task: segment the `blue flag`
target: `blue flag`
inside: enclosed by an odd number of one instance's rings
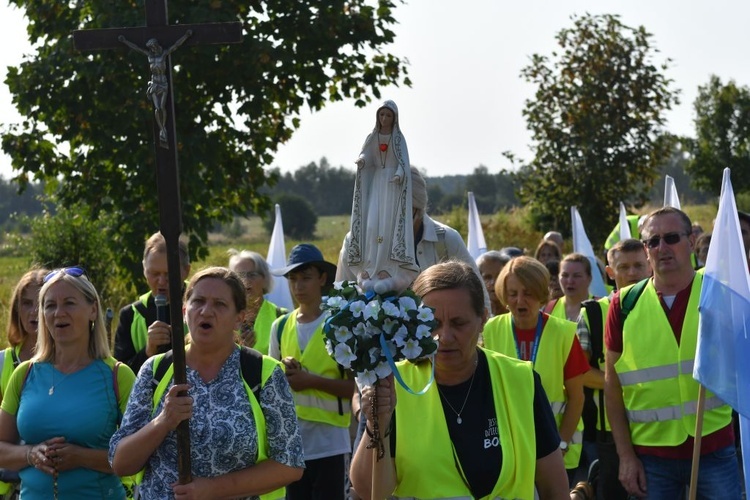
[[[699,304],[700,316],[698,334],[698,344],[694,367],[694,378],[737,411],[741,416],[741,430],[743,455],[748,454],[743,461],[746,484],[750,478],[750,280],[746,254],[744,249],[730,176],[729,169],[725,169],[723,179],[720,203],[709,249]]]

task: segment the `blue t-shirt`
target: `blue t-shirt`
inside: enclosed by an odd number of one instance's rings
[[[119,408],[113,384],[113,370],[100,358],[79,371],[66,375],[60,372],[46,361],[33,364],[23,385],[16,419],[20,438],[27,443],[39,443],[52,438],[62,436],[69,443],[93,449],[107,449],[110,438],[117,428],[119,417]],[[125,499],[125,491],[119,478],[115,475],[84,468],[78,468],[59,473],[57,481],[58,498],[95,499],[110,498]],[[21,495],[24,500],[47,500],[53,496],[54,477],[31,466],[20,470],[22,485]],[[50,395],[50,390],[54,385],[54,391]]]

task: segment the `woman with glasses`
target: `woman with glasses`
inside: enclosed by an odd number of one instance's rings
[[[39,294],[38,334],[36,351],[32,360],[21,363],[12,375],[3,399],[0,414],[0,466],[20,471],[22,499],[74,498],[78,499],[125,498],[125,490],[119,478],[114,475],[107,459],[108,442],[118,425],[135,378],[132,370],[111,357],[100,301],[96,290],[81,268],[73,267],[54,271],[46,275]]]
[[[245,346],[254,348],[264,354],[268,354],[271,325],[276,318],[289,312],[285,309],[280,307],[265,299],[264,295],[272,291],[274,282],[267,263],[260,254],[252,251],[231,249],[227,252],[230,256],[228,268],[239,275],[245,287],[246,295],[246,307],[243,319],[240,325],[238,342]]]

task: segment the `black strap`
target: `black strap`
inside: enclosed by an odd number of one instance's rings
[[[242,377],[253,393],[257,401],[260,402],[260,394],[262,374],[263,356],[259,351],[242,346],[240,349],[240,366]],[[153,379],[153,383],[155,387],[160,383],[169,368],[173,362],[173,353],[170,349],[163,357],[158,365]]]
[[[581,303],[586,311],[590,336],[592,354],[589,360],[590,367],[599,369],[599,363],[604,362],[603,337],[603,317],[601,307],[598,301],[593,299],[589,299]]]
[[[275,309],[275,313],[277,318],[288,313],[289,311],[285,308],[278,306],[276,306]]]
[[[147,306],[141,301],[139,300],[134,303],[134,306],[139,313],[145,318],[147,318]]]
[[[626,319],[629,314],[634,308],[636,303],[643,292],[650,278],[646,278],[632,286],[632,287],[625,295],[620,297],[621,311],[620,320],[623,327]]]
[[[12,361],[14,369],[20,364],[20,359],[15,351],[15,349],[11,348]]]
[[[286,313],[280,319],[276,334],[277,334],[277,339],[280,349],[281,343],[281,339],[284,328],[287,321],[288,320],[291,313]]]

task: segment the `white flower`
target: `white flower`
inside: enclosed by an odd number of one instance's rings
[[[352,332],[356,337],[361,338],[366,338],[371,336],[371,332],[368,329],[366,324],[362,322],[357,322],[352,330]]]
[[[417,318],[419,321],[424,322],[432,321],[434,319],[433,310],[427,307],[420,307],[418,311]]]
[[[326,306],[332,308],[337,309],[341,309],[346,305],[347,301],[343,297],[339,296],[332,296],[327,298],[326,302]]]
[[[335,338],[339,342],[345,342],[352,337],[351,331],[345,326],[338,326],[334,331]]]
[[[405,318],[407,317],[407,311],[413,310],[417,308],[416,302],[410,297],[405,296],[403,297],[399,297],[399,305],[401,309],[401,316]]]
[[[401,312],[398,307],[394,302],[386,301],[382,303],[382,308],[386,316],[393,318],[398,318],[401,316]]]
[[[352,314],[356,318],[362,317],[363,312],[366,305],[364,301],[358,300],[349,305],[349,310]]]
[[[374,370],[365,370],[362,372],[358,372],[356,376],[358,385],[363,386],[373,386],[378,379],[376,374]]]
[[[402,349],[402,353],[409,359],[414,359],[418,357],[422,353],[422,349],[419,344],[419,342],[415,339],[410,339],[406,341],[406,345]]]
[[[335,290],[336,290],[340,291],[344,289],[344,285],[345,281],[335,281],[333,285]]]
[[[393,337],[393,341],[397,346],[402,347],[404,346],[408,332],[406,326],[402,325],[395,333]]]
[[[356,360],[357,356],[353,353],[350,346],[344,343],[342,343],[335,346],[334,357],[338,364],[342,366],[347,369],[351,367],[351,362]]]
[[[373,364],[380,358],[380,348],[378,347],[373,347],[368,350],[368,353],[370,357],[370,363]]]
[[[400,324],[400,322],[391,318],[386,318],[383,323],[383,329],[387,334],[391,334]]]
[[[329,355],[332,356],[334,353],[333,343],[328,339],[325,339],[326,349]]]
[[[415,335],[417,339],[422,339],[430,336],[431,334],[431,330],[427,325],[421,324],[417,327]]]
[[[378,378],[379,379],[383,379],[390,375],[392,372],[390,365],[384,361],[378,364],[375,368],[375,372]]]
[[[372,300],[365,306],[364,313],[364,320],[371,319],[377,319],[381,309],[380,302],[377,300]]]

